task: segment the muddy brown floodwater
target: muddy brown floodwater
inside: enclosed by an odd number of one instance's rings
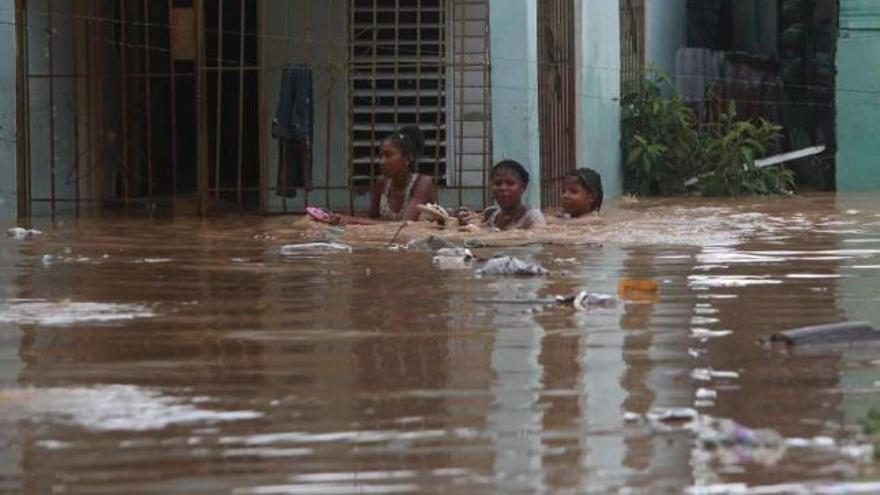
[[[386,245],[395,227],[328,233],[289,218],[139,220],[99,219],[68,221],[30,240],[0,239],[0,493],[143,493],[158,494],[541,493],[877,493],[879,471],[859,435],[858,421],[880,400],[880,348],[822,349],[794,353],[760,346],[757,340],[783,328],[849,320],[880,320],[880,200],[875,196],[819,196],[762,200],[657,202],[628,205],[605,215],[605,221],[564,232],[493,237],[477,255],[511,254],[544,265],[550,276],[526,279],[479,277],[472,268],[441,270],[426,253],[392,251]],[[565,307],[477,302],[492,299],[545,298],[582,289],[614,295],[623,277],[660,281],[659,298],[582,311]],[[641,419],[672,407],[693,408],[700,419],[733,420],[743,434],[772,429],[769,441],[707,442],[704,424]],[[353,252],[281,257],[280,246],[331,236],[354,247]],[[402,241],[431,231],[425,226],[405,228]]]

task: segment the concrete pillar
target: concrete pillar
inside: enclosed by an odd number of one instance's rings
[[[524,199],[525,204],[537,207],[541,206],[540,187],[540,147],[538,113],[537,28],[537,0],[490,0],[490,26],[491,38],[493,158],[495,162],[508,158],[516,160],[523,164],[532,176],[531,184]]]
[[[17,194],[16,113],[16,79],[15,4],[14,0],[0,0],[0,46],[4,52],[0,58],[0,226],[16,222],[17,210]]]
[[[838,191],[873,190],[880,188],[880,168],[877,163],[880,152],[880,142],[876,137],[880,127],[877,119],[876,110],[880,104],[880,41],[880,2],[861,2],[854,0],[840,1],[840,27],[837,49],[836,112],[837,140],[836,179]]]
[[[618,0],[580,0],[580,14],[578,20],[580,66],[577,84],[580,102],[578,124],[580,166],[585,166],[595,169],[601,174],[606,197],[618,195],[622,192],[622,177],[620,139],[620,9]]]

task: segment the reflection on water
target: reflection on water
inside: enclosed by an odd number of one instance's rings
[[[855,438],[853,427],[880,398],[880,350],[789,354],[762,348],[756,340],[782,328],[846,320],[880,320],[880,203],[868,196],[814,196],[733,202],[680,200],[638,204],[607,214],[604,222],[569,231],[492,235],[477,255],[509,254],[545,265],[551,276],[525,279],[478,277],[470,270],[439,270],[427,254],[388,250],[395,226],[330,232],[289,219],[157,220],[87,220],[69,223],[31,240],[0,239],[0,440],[0,493],[404,493],[441,490],[456,493],[608,491],[722,493],[872,489],[873,466],[842,448]],[[792,442],[767,454],[705,449],[690,431],[635,422],[630,419],[664,407],[692,407],[715,418],[729,418],[749,428],[771,428]],[[584,289],[612,295],[623,277],[660,281],[659,299],[580,311],[565,307],[477,302],[486,300],[543,299]],[[354,252],[281,257],[279,246],[323,237],[354,245]],[[401,242],[431,233],[424,225],[404,228]]]

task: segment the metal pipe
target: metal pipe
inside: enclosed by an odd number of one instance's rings
[[[50,185],[50,197],[52,200],[50,204],[51,217],[54,221],[56,213],[56,203],[55,148],[55,123],[54,72],[54,17],[53,0],[47,0],[47,25],[48,47],[47,53],[48,57],[48,68],[50,76],[48,85],[49,89],[48,101],[49,109],[49,141],[48,145],[49,159]]]
[[[172,175],[171,179],[172,185],[171,191],[173,197],[177,197],[179,189],[178,178],[178,164],[179,158],[178,135],[177,131],[178,127],[177,104],[177,74],[176,61],[170,48],[167,55],[169,55],[170,79],[171,111],[171,155]],[[172,25],[173,9],[173,0],[168,0],[169,38],[169,47],[173,46],[173,37],[172,30],[179,29],[179,26]]]
[[[128,94],[127,79],[121,76],[120,81],[120,93],[122,101],[121,109],[122,117],[121,121],[122,127],[122,155],[123,187],[124,203],[127,211],[129,196],[129,175],[130,171],[129,167],[128,122]],[[120,30],[120,38],[122,43],[120,47],[121,63],[121,73],[126,74],[128,65],[127,62],[127,50],[126,45],[127,37],[126,24],[127,26],[126,4],[126,0],[119,0]]]
[[[29,70],[28,52],[28,42],[29,34],[27,29],[28,21],[26,0],[16,0],[16,24],[15,28],[17,41],[16,60],[16,96],[17,110],[16,114],[17,124],[17,172],[18,206],[17,217],[19,225],[30,227],[31,223],[31,204],[30,199],[32,195],[31,184],[30,135],[29,125],[30,127],[29,111],[30,107],[28,70]]]
[[[217,58],[216,63],[216,88],[217,92],[215,110],[216,114],[215,137],[215,163],[214,192],[215,198],[219,198],[219,191],[222,186],[221,175],[221,167],[222,119],[223,111],[222,99],[223,81],[221,68],[224,64],[223,58],[224,48],[224,26],[223,22],[224,14],[224,0],[218,0]]]
[[[237,179],[238,193],[237,198],[240,211],[243,215],[244,206],[243,183],[243,141],[244,119],[244,79],[245,49],[245,28],[246,0],[240,0],[240,22],[239,45],[239,85],[238,108],[238,151],[237,170],[238,174]]]
[[[266,32],[268,24],[267,9],[268,0],[264,0],[257,3],[259,22],[258,32],[260,36],[260,53],[258,63],[259,108],[259,161],[260,173],[259,177],[260,187],[259,197],[260,211],[264,215],[268,210],[268,162],[267,158],[268,150],[268,144],[266,124],[268,120],[267,102],[268,92],[267,87],[268,83],[266,70],[267,38]]]
[[[146,100],[146,125],[147,129],[146,134],[147,174],[147,193],[148,197],[153,197],[154,193],[153,172],[153,152],[152,129],[152,82],[150,78],[146,78],[145,82]],[[144,52],[145,58],[145,72],[149,75],[151,68],[151,54],[149,50],[150,40],[150,32],[151,26],[149,22],[150,18],[149,4],[149,0],[143,0],[144,22],[144,35],[146,48]]]

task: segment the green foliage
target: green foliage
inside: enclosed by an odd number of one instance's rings
[[[880,410],[876,407],[871,407],[868,411],[866,417],[860,421],[862,427],[865,435],[872,437],[873,443],[873,453],[875,459],[880,459],[880,442],[877,438],[880,433]]]
[[[628,192],[641,195],[672,195],[686,192],[685,182],[692,177],[701,178],[694,188],[702,195],[723,196],[781,194],[789,192],[794,187],[794,176],[790,171],[774,167],[758,169],[753,161],[766,155],[779,135],[780,127],[762,119],[757,122],[737,120],[736,107],[732,102],[725,105],[709,92],[707,117],[703,122],[699,122],[694,111],[673,88],[667,76],[651,69],[646,76],[632,83],[622,98],[623,116],[623,143],[625,158],[625,186]]]

